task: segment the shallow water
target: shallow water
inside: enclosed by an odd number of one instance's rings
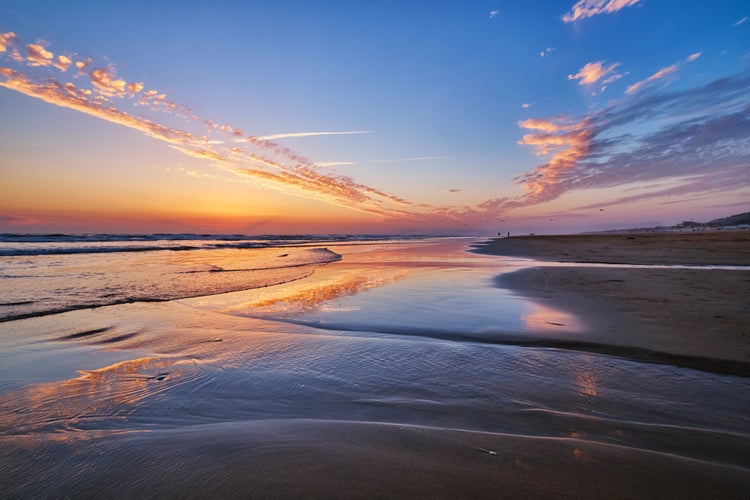
[[[0,470],[11,471],[11,462],[39,447],[56,462],[97,452],[88,443],[104,439],[108,450],[128,456],[126,436],[253,422],[306,421],[378,423],[491,433],[608,445],[601,459],[619,460],[623,448],[642,455],[645,462],[654,454],[746,474],[750,472],[750,379],[557,348],[502,345],[534,338],[578,339],[583,333],[576,317],[522,299],[493,285],[495,275],[519,268],[515,261],[466,253],[464,240],[329,246],[343,260],[314,266],[312,275],[282,285],[160,303],[124,304],[0,322],[0,431],[10,451],[0,457]],[[52,484],[68,473],[41,460],[38,470],[15,472],[7,478],[22,493],[31,475]],[[218,265],[205,254],[190,257],[190,266]],[[94,470],[104,462],[91,458],[84,466]],[[73,488],[83,488],[85,479],[79,479]],[[209,273],[193,273],[197,281]]]

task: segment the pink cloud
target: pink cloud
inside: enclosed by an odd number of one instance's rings
[[[604,60],[592,63],[588,63],[580,69],[578,73],[574,75],[568,75],[568,80],[579,80],[578,85],[590,85],[598,81],[613,72],[616,68],[620,66],[620,63],[614,63],[608,66],[604,66]],[[613,76],[617,76],[616,72]]]
[[[90,75],[96,94],[90,90],[79,88],[71,82],[60,82],[52,78],[47,78],[42,82],[38,82],[21,72],[8,68],[0,68],[0,74],[6,79],[0,82],[0,87],[4,87],[58,106],[74,110],[139,131],[150,137],[165,142],[182,153],[211,162],[215,166],[270,189],[317,200],[380,217],[407,217],[408,213],[395,207],[409,205],[408,201],[375,188],[357,183],[349,177],[317,173],[314,164],[290,151],[269,141],[245,140],[245,144],[257,150],[251,151],[236,147],[225,147],[223,141],[215,141],[203,136],[199,137],[187,131],[170,127],[142,117],[136,117],[118,109],[112,97],[125,98],[142,89],[142,84],[127,84],[124,80],[114,79],[114,70],[102,68],[91,71]],[[140,95],[152,102],[166,102],[164,94],[151,90]],[[221,128],[233,135],[242,135],[242,130],[226,126]],[[285,163],[286,159],[292,160],[293,164]]]
[[[72,63],[71,59],[64,55],[59,55],[56,59],[53,65],[61,71],[65,72],[70,67]]]
[[[628,87],[626,91],[627,95],[637,91],[643,87],[655,81],[663,78],[677,71],[679,65],[675,64],[661,69],[655,73],[644,80],[638,82]]]
[[[127,83],[126,88],[131,97],[142,90],[144,87],[142,83],[136,82],[132,82],[128,84]]]
[[[0,52],[6,52],[9,46],[18,43],[18,38],[14,32],[4,33],[0,34]]]
[[[78,70],[77,76],[81,76],[85,74],[86,68],[92,63],[92,59],[90,58],[86,58],[85,60],[81,61],[77,61],[76,60],[75,65]]]
[[[614,13],[624,8],[637,4],[641,0],[581,0],[572,6],[571,11],[563,16],[563,21],[568,23],[602,14],[609,14]]]
[[[114,79],[114,71],[108,68],[98,68],[91,71],[89,74],[91,81],[95,88],[102,94],[108,96],[124,94],[127,84],[128,83],[121,79]]]
[[[554,122],[559,120],[554,118],[548,119],[542,119],[533,118],[518,122],[518,125],[523,128],[534,130],[538,130],[550,133],[556,132],[560,130],[560,126]]]
[[[54,56],[51,52],[47,51],[44,46],[37,44],[26,44],[27,52],[27,59],[30,66],[47,66],[52,64]]]

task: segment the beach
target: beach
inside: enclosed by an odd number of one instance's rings
[[[4,257],[4,280],[20,284],[3,299],[8,315],[0,326],[0,498],[72,496],[77,497],[373,498],[378,497],[493,498],[661,498],[743,498],[750,480],[750,380],[747,376],[747,344],[738,326],[746,315],[748,270],[587,267],[542,260],[546,243],[538,237],[479,241],[463,238],[275,243],[261,249],[203,243],[185,251],[159,250]],[[674,318],[685,312],[689,322],[667,322],[644,297],[657,299]],[[696,327],[706,315],[727,317],[711,333]],[[49,295],[45,283],[80,283],[79,294],[61,286]],[[584,253],[592,239],[572,236]],[[537,250],[523,250],[529,240]]]
[[[479,246],[477,251],[493,255],[520,256],[563,263],[611,263],[645,267],[583,267],[574,265],[558,267],[532,267],[500,276],[498,283],[523,295],[576,313],[586,324],[592,341],[642,349],[641,355],[655,357],[659,354],[684,356],[684,363],[691,357],[730,361],[725,364],[729,371],[738,370],[747,376],[750,359],[750,335],[747,330],[750,319],[750,272],[732,270],[731,266],[750,266],[750,232],[719,231],[699,233],[670,233],[606,234],[559,236],[533,236],[495,239]],[[725,266],[719,269],[703,269],[690,266]],[[705,366],[713,364],[707,360]]]

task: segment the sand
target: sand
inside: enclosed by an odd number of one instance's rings
[[[630,347],[632,355],[711,369],[711,360],[726,361],[712,368],[750,376],[750,329],[750,271],[718,269],[571,267],[532,267],[500,276],[496,283],[522,295],[568,311],[580,317],[587,329],[580,342]],[[541,261],[665,265],[750,265],[750,232],[709,232],[695,233],[546,236],[499,238],[478,246],[476,251],[487,254],[530,257]]]
[[[32,443],[25,437],[0,437],[0,461],[12,465],[14,481],[8,484],[0,497],[157,498],[664,498],[742,498],[747,482],[746,468],[694,460],[674,455],[573,439],[523,436],[408,425],[362,422],[303,420],[265,420],[121,434],[80,436],[75,446],[61,439]]]
[[[421,247],[394,245],[376,252],[344,252],[345,260],[316,270],[315,276],[280,287],[169,302],[123,304],[0,323],[0,372],[0,498],[150,498],[746,498],[750,481],[748,422],[748,379],[580,353],[587,350],[656,361],[742,375],[748,364],[742,322],[747,320],[749,271],[526,267],[527,263],[465,253],[464,241]],[[495,322],[471,324],[472,313],[492,319],[504,315],[501,302],[523,302],[492,286],[494,282],[552,306],[538,309],[541,322],[563,321],[546,311],[569,310],[584,319],[584,329],[494,329]],[[361,314],[360,321],[308,325],[283,319],[297,308],[305,319],[321,312],[320,304],[335,305],[338,314]],[[722,317],[714,332],[698,328],[705,314]],[[524,240],[544,249],[543,239],[510,238],[521,256]],[[272,311],[268,319],[235,315],[243,312]],[[592,241],[575,237],[583,254]],[[503,253],[502,241],[487,246],[495,253]]]
[[[477,252],[498,255],[527,257],[547,261],[637,264],[694,265],[750,265],[750,231],[716,231],[710,232],[597,234],[530,236],[493,239],[477,246]]]

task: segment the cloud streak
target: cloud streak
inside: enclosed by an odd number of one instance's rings
[[[370,134],[373,131],[338,131],[336,132],[309,132],[285,133],[275,134],[255,137],[255,139],[262,141],[267,140],[271,141],[274,140],[288,138],[292,138],[313,137],[318,136],[341,135]]]
[[[663,78],[671,74],[676,72],[678,69],[678,65],[676,64],[661,69],[644,80],[635,83],[631,85],[627,88],[626,93],[629,94],[636,92],[645,86],[650,84],[655,81]]]
[[[581,0],[572,6],[571,11],[563,16],[563,21],[568,23],[602,14],[609,14],[614,13],[624,8],[638,4],[640,0]]]
[[[69,78],[88,76],[89,89],[72,81],[61,80],[50,75],[48,70],[54,67],[64,73],[74,63],[71,58],[61,55],[57,57],[41,43],[26,45],[28,57],[19,59],[14,54],[13,47],[19,43],[15,33],[0,34],[2,54],[11,49],[10,59],[18,68],[0,67],[0,86],[46,102],[136,130],[154,139],[164,142],[180,153],[202,160],[262,187],[312,199],[383,217],[403,217],[408,213],[398,207],[408,206],[410,202],[377,189],[361,184],[346,176],[321,174],[314,163],[290,150],[272,142],[270,138],[368,133],[370,131],[330,132],[313,132],[257,137],[244,137],[240,129],[206,120],[200,120],[188,109],[177,105],[164,94],[152,89],[146,90],[141,82],[129,82],[116,76],[114,66],[97,67],[85,73],[94,64],[90,58],[74,62],[79,72]],[[147,106],[152,112],[164,113],[184,119],[184,129],[165,125],[158,120],[135,115],[128,111],[129,106]],[[205,125],[214,136],[209,136],[188,129],[196,123]],[[47,73],[35,74],[41,69],[47,68]]]
[[[451,156],[422,156],[420,157],[410,157],[394,159],[388,159],[370,160],[369,163],[377,163],[375,164],[384,163],[395,163],[399,162],[420,161],[441,160],[454,158]]]
[[[599,62],[588,63],[581,68],[575,75],[568,75],[568,80],[578,80],[578,85],[591,85],[599,81],[608,75],[612,74],[606,81],[606,84],[622,76],[612,72],[619,67],[621,63],[614,63],[606,67],[604,61],[597,61]]]
[[[750,98],[746,91],[750,83],[750,70],[714,81],[704,86],[669,92],[651,92],[646,89],[579,118],[560,116],[547,119],[532,119],[520,122],[519,126],[529,131],[518,143],[532,147],[546,161],[531,171],[520,176],[515,180],[526,192],[522,197],[490,199],[478,206],[487,210],[500,212],[550,201],[572,191],[599,188],[608,188],[643,182],[664,181],[669,187],[613,200],[612,204],[628,203],[669,196],[688,196],[750,187]]]
[[[645,87],[650,85],[654,82],[662,79],[677,72],[683,62],[678,62],[672,65],[662,68],[647,78],[629,86],[626,90],[626,94],[630,94],[636,92]],[[693,62],[699,58],[702,54],[700,51],[692,54],[683,60],[686,62]]]

